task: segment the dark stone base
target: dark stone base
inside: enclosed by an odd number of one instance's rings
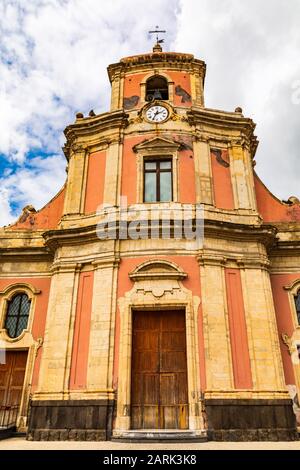
[[[27,440],[62,440],[85,441],[92,441],[109,440],[112,432],[112,418],[114,403],[113,401],[103,400],[53,400],[49,401],[31,401]]]
[[[13,427],[0,429],[0,440],[4,440],[10,438],[14,436],[16,432],[16,428],[14,425]]]
[[[233,399],[206,399],[205,404],[207,423],[207,440],[224,441],[287,441],[298,440],[296,422],[291,400]],[[102,400],[55,400],[51,401],[31,401],[27,440],[61,440],[84,441],[98,441],[111,439],[114,401]]]
[[[205,406],[208,429],[208,440],[225,441],[285,441],[298,440],[296,421],[292,406],[292,401],[287,399],[283,400],[243,399],[206,399]]]

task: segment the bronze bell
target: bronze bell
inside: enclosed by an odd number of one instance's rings
[[[160,92],[157,88],[154,92],[153,96],[153,100],[160,99],[162,99],[162,97]]]

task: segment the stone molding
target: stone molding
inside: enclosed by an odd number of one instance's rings
[[[178,277],[182,277],[184,273],[175,263],[164,262],[163,260],[153,260],[138,266],[130,275],[134,276],[134,287],[118,300],[121,321],[120,332],[119,371],[117,405],[117,414],[115,432],[119,433],[130,429],[131,362],[132,320],[132,311],[142,309],[148,310],[153,308],[158,309],[168,309],[181,308],[185,310],[186,314],[187,364],[188,380],[189,415],[189,430],[203,430],[204,426],[202,415],[199,411],[199,405],[201,401],[199,367],[198,331],[198,309],[201,299],[184,287]],[[139,272],[143,272],[143,277],[135,277]],[[152,278],[153,270],[157,277]],[[164,275],[169,271],[169,277]],[[177,273],[174,279],[173,273]]]

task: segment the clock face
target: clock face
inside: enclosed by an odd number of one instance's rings
[[[155,106],[151,106],[146,112],[146,116],[148,120],[157,123],[162,122],[167,119],[168,115],[169,114],[167,109],[163,106],[157,105],[153,105]]]

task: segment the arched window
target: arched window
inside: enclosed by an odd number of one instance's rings
[[[7,309],[4,328],[7,330],[7,333],[10,338],[17,338],[27,326],[31,301],[25,293],[19,293],[14,295],[7,305]]]
[[[298,323],[300,326],[300,288],[297,293],[297,296],[296,294],[294,298],[295,300],[295,304],[297,315]]]
[[[153,76],[147,80],[146,87],[146,101],[152,101],[155,99],[168,100],[169,98],[168,87],[168,83],[167,81],[164,77],[160,76]]]

